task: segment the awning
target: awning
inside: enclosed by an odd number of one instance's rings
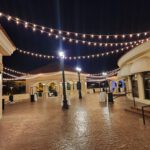
[[[148,57],[145,57],[141,58],[135,61],[131,66],[131,74],[140,73],[141,72],[150,71],[150,58]]]

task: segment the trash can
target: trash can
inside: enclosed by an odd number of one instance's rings
[[[112,102],[113,104],[113,94],[114,93],[110,92],[108,94],[108,102]]]
[[[2,109],[4,112],[5,106],[5,99],[2,99]]]
[[[33,93],[31,96],[30,94],[30,98],[31,102],[34,102],[35,101]]]

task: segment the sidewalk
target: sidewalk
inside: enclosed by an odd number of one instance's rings
[[[140,116],[123,110],[127,106],[127,102],[124,97],[117,98],[113,104],[108,104],[104,102],[100,103],[99,100],[99,95],[95,93],[96,94],[88,94],[81,100],[78,99],[78,95],[74,98],[71,99],[71,105],[69,110],[63,111],[61,108],[61,100],[57,98],[55,99],[49,99],[45,100],[41,99],[37,102],[33,103],[27,102],[16,103],[13,105],[7,105],[5,110],[3,119],[0,122],[0,150],[119,150],[117,149],[126,150],[149,150],[150,146],[150,125],[149,121],[144,127]]]

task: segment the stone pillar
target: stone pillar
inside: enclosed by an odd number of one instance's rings
[[[126,92],[132,92],[132,88],[131,79],[129,75],[127,79],[128,81],[128,91]],[[128,93],[127,96],[130,100],[132,97],[132,93]]]
[[[138,85],[139,99],[144,100],[144,85],[142,75],[140,72],[138,75],[137,73]]]

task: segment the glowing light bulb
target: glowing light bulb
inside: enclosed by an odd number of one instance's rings
[[[122,35],[122,38],[125,38],[125,35]]]
[[[78,33],[75,33],[76,38],[78,35]]]
[[[62,34],[62,31],[57,32],[60,34]]]
[[[109,39],[109,36],[107,34],[106,39]]]
[[[98,43],[94,43],[94,46],[98,45],[96,44]]]
[[[94,35],[92,33],[91,38],[94,38]]]
[[[145,32],[144,35],[147,35],[147,32]]]
[[[52,29],[50,29],[51,34],[54,30]]]
[[[70,32],[67,32],[68,37],[70,34]]]
[[[80,41],[76,40],[75,43],[78,43]]]
[[[84,38],[87,36],[84,34],[81,36]]]
[[[28,23],[26,21],[25,23],[25,28],[29,27],[28,26]]]
[[[118,37],[118,35],[113,36],[117,39]]]
[[[72,42],[72,39],[69,39],[69,42]]]
[[[101,37],[103,36],[99,35],[99,39],[103,38]]]
[[[88,42],[88,45],[91,45],[91,42]]]
[[[8,16],[7,20],[10,21],[12,17],[10,16]]]
[[[66,38],[64,37],[61,39],[66,40]]]

